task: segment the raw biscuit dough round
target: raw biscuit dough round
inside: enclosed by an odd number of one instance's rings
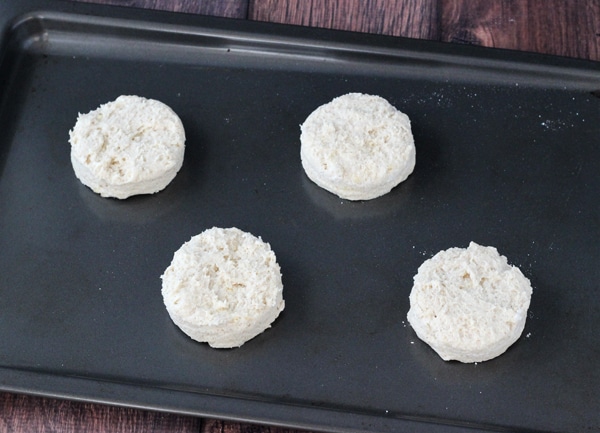
[[[508,264],[506,257],[500,255],[495,247],[487,247],[471,242],[468,248],[452,248],[438,253],[419,267],[410,296],[410,308],[407,318],[419,338],[425,342],[445,360],[457,360],[465,363],[480,362],[494,358],[502,354],[520,337],[525,325],[532,292],[530,282],[518,268]]]
[[[350,93],[336,98],[312,112],[301,126],[301,160],[305,173],[314,183],[344,199],[353,200],[369,200],[385,194],[407,178],[412,172],[415,165],[416,153],[410,121],[407,115],[399,111],[382,97],[358,93]]]
[[[172,262],[162,276],[162,294],[165,306],[172,320],[183,332],[196,341],[208,343],[211,347],[220,348],[238,347],[268,329],[284,308],[282,277],[276,257],[269,244],[251,234],[236,228],[221,228],[213,227],[193,237],[175,252]]]
[[[185,145],[185,133],[181,120],[171,108],[159,101],[132,95],[124,95],[85,114],[79,114],[76,124],[70,132],[71,160],[76,177],[85,185],[102,196],[121,199],[140,194],[153,194],[165,188],[174,178],[183,164]]]

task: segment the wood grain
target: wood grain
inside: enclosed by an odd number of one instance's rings
[[[600,42],[600,0],[523,0],[519,1],[505,0],[441,0],[441,41],[474,44],[493,47],[536,52],[596,60],[600,60],[599,46]]]
[[[82,2],[115,5],[178,12],[199,14],[232,18],[247,18],[248,4],[248,0],[152,0],[77,0],[75,1]]]
[[[96,404],[62,400],[7,393],[0,393],[0,433],[30,432],[49,433],[78,433],[82,432],[105,433],[160,433],[164,432],[195,433],[199,432],[201,427],[201,420],[197,418],[129,408],[125,408]]]
[[[424,39],[439,39],[438,16],[438,0],[250,0],[248,18],[254,20],[363,32]]]

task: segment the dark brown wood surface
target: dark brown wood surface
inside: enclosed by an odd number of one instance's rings
[[[600,60],[600,0],[330,0],[71,0],[76,1],[155,9],[309,26],[347,30],[476,45],[536,52],[595,60]]]
[[[493,47],[537,52],[600,61],[600,0],[164,0],[71,0],[189,13],[347,30]],[[168,414],[142,410],[5,393],[0,393],[0,432],[46,432],[69,433],[73,432],[108,433],[208,432],[215,433],[261,432],[282,433],[295,431],[287,429]]]

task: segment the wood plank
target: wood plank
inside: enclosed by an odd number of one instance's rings
[[[518,1],[504,0],[440,0],[441,16],[441,41],[475,44],[484,46],[536,52],[596,60],[600,59],[600,0],[522,0]]]
[[[75,0],[80,2],[95,3],[124,6],[178,12],[191,13],[232,18],[239,18],[243,19],[247,18],[248,4],[248,0],[172,0],[168,1],[162,0]]]
[[[201,425],[201,420],[197,418],[136,409],[38,397],[8,393],[0,393],[0,432],[23,433],[35,432],[54,433],[77,433],[87,431],[97,433],[153,433],[163,432],[196,433],[200,431]]]
[[[255,20],[345,30],[427,39],[439,39],[438,14],[438,0],[250,0],[247,18]]]

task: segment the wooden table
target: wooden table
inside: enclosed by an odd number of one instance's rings
[[[234,18],[349,30],[390,35],[537,52],[594,60],[600,60],[600,0],[374,0],[367,2],[359,0],[83,0],[71,0],[149,8]],[[0,393],[0,432],[139,432],[275,432],[280,433],[293,431],[288,429],[244,424],[94,404],[74,402],[5,393]]]

